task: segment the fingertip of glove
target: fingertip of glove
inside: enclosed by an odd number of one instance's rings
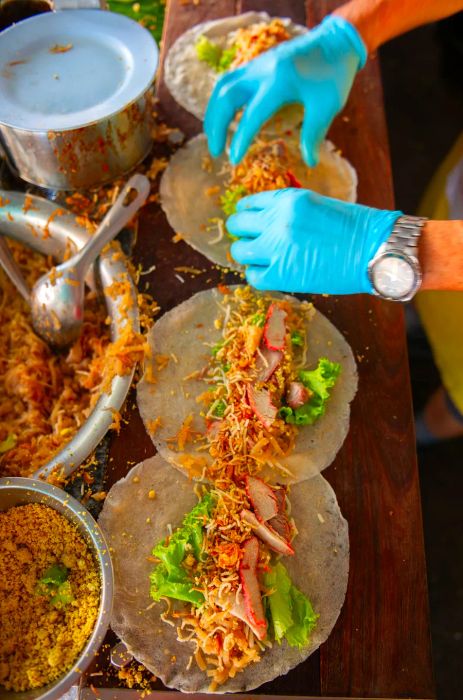
[[[261,282],[261,278],[260,271],[252,266],[248,266],[246,270],[245,274],[247,282],[253,287],[258,290],[264,290]]]
[[[231,245],[230,250],[231,255],[234,260],[240,265],[244,267],[250,263],[248,258],[249,252],[248,246],[250,245],[245,241],[240,239],[236,241]]]
[[[241,242],[239,241],[235,241],[231,244],[230,249],[230,253],[234,260],[240,264],[241,264],[241,262],[239,258],[239,245],[237,251],[237,243]]]
[[[235,144],[236,135],[233,140],[230,148],[229,157],[231,164],[235,166],[239,164],[243,157],[242,148],[238,142],[238,145]]]
[[[313,146],[315,145],[309,146],[301,137],[301,151],[303,159],[309,167],[314,167],[318,164],[319,160],[319,145]]]
[[[229,216],[226,222],[226,227],[229,232],[233,235],[237,235],[234,230],[235,226],[235,223],[237,219],[237,215],[236,213]],[[232,246],[232,248],[234,244],[233,242]]]
[[[214,132],[213,128],[208,127],[205,121],[204,128],[204,132],[206,136],[207,144],[210,155],[214,158],[219,157],[222,153],[224,149],[225,144],[221,143]]]
[[[303,158],[306,163],[309,167],[314,167],[318,164],[319,160],[319,148],[313,149],[307,149],[303,144],[302,148],[302,152]]]
[[[224,149],[216,144],[210,143],[208,143],[208,147],[210,155],[214,158],[218,157],[222,154]]]

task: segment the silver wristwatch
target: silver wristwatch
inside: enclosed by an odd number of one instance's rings
[[[382,244],[368,266],[368,275],[375,295],[387,300],[399,301],[403,302],[411,300],[420,287],[422,276],[418,256],[418,244],[422,229],[426,222],[426,218],[405,215],[398,218],[395,223],[391,234],[387,241]]]

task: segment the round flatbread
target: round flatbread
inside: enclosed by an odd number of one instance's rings
[[[221,234],[216,222],[218,218],[224,221],[226,217],[220,205],[220,197],[226,190],[228,159],[225,154],[216,159],[210,159],[205,134],[200,134],[192,139],[172,157],[162,177],[160,188],[161,205],[172,228],[183,237],[186,242],[213,262],[222,266],[237,269],[242,269],[230,256],[230,240],[226,233]],[[356,171],[346,159],[342,157],[331,142],[325,141],[321,144],[319,164],[313,168],[306,166],[300,155],[299,147],[300,129],[292,129],[285,132],[284,139],[289,151],[294,152],[294,159],[299,164],[294,173],[302,186],[323,195],[355,203],[357,194],[357,178]],[[275,134],[265,133],[261,139],[274,138]]]
[[[160,619],[166,608],[165,602],[153,603],[150,598],[150,573],[154,565],[148,559],[155,544],[167,536],[170,525],[174,530],[197,502],[191,483],[185,477],[173,471],[158,455],[132,468],[127,476],[112,487],[107,496],[99,521],[111,549],[115,578],[115,591],[111,627],[128,647],[129,651],[167,686],[186,692],[207,692],[210,680],[194,663],[186,670],[195,646],[190,642],[178,642],[176,629]],[[340,511],[334,492],[326,480],[320,475],[293,488],[290,494],[291,510],[299,532],[294,541],[296,555],[282,558],[293,583],[309,598],[319,618],[308,645],[301,649],[289,647],[285,641],[265,651],[260,661],[251,665],[218,688],[220,692],[245,692],[284,674],[302,662],[326,640],[335,624],[344,601],[348,582],[349,552],[348,526]],[[149,499],[148,494],[153,488],[157,494],[155,500]]]
[[[213,326],[218,314],[218,304],[224,297],[218,289],[200,292],[164,315],[153,327],[148,336],[153,366],[145,368],[145,373],[137,388],[138,406],[146,428],[162,457],[187,473],[192,474],[183,466],[187,461],[184,456],[201,457],[209,463],[213,461],[207,451],[198,452],[196,444],[187,444],[182,452],[169,449],[170,440],[177,435],[186,418],[193,414],[192,431],[205,433],[205,423],[196,399],[207,387],[201,379],[187,377],[205,366],[210,356],[211,347],[222,338],[221,332]],[[321,356],[340,363],[342,370],[330,397],[325,414],[312,425],[299,428],[294,451],[280,462],[285,472],[276,469],[265,472],[266,478],[274,483],[293,483],[307,479],[331,465],[349,430],[350,403],[357,390],[357,375],[356,364],[350,347],[342,335],[324,315],[315,310],[307,327],[308,339],[307,368],[314,368]],[[162,370],[156,371],[158,356],[168,357],[168,364]],[[278,294],[266,293],[265,298],[278,298]],[[287,297],[295,304],[301,304],[295,297]],[[155,373],[154,383],[147,379]],[[160,426],[153,422],[160,417]]]
[[[206,22],[196,25],[188,30],[177,39],[168,51],[164,68],[164,79],[167,87],[176,101],[184,108],[199,119],[203,120],[209,98],[216,82],[223,73],[218,73],[206,63],[199,60],[195,46],[197,41],[201,36],[205,36],[223,49],[227,49],[233,44],[233,40],[236,30],[258,23],[268,23],[273,18],[265,12],[249,12],[239,15]],[[305,26],[294,24],[290,19],[282,18],[282,22],[287,29],[292,38],[308,31]]]

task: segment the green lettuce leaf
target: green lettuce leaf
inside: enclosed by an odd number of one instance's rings
[[[308,402],[298,408],[294,409],[288,406],[284,406],[280,409],[279,414],[287,423],[299,425],[311,425],[325,413],[328,400],[330,396],[330,391],[334,386],[341,371],[341,364],[329,361],[327,358],[321,358],[316,369],[312,370],[299,370],[299,378],[304,385],[312,394]]]
[[[316,626],[317,620],[319,616],[315,613],[309,599],[298,589],[292,585],[290,593],[292,604],[292,614],[294,623],[286,632],[285,637],[290,646],[296,646],[300,648],[306,645],[310,638],[310,634]]]
[[[199,60],[206,63],[218,73],[226,71],[230,66],[236,54],[236,46],[232,45],[230,48],[222,50],[220,46],[209,40],[206,36],[202,35],[197,39],[195,46],[197,56]]]
[[[200,591],[192,590],[192,583],[184,569],[179,569],[174,581],[172,574],[169,575],[166,567],[161,564],[156,567],[150,575],[150,584],[151,582],[150,594],[154,601],[158,601],[163,597],[167,597],[186,602],[190,602],[196,605],[200,605],[204,601],[204,597]]]
[[[218,69],[219,73],[228,70],[236,55],[237,47],[233,44],[230,48],[224,49],[220,58]]]
[[[216,44],[208,39],[206,36],[202,35],[197,39],[195,46],[197,56],[199,60],[206,63],[211,67],[218,72],[222,55],[222,49]]]
[[[279,563],[270,571],[264,574],[264,584],[266,588],[274,591],[271,595],[266,598],[268,602],[268,607],[270,614],[270,622],[273,627],[274,637],[277,642],[281,642],[284,637],[286,632],[293,624],[293,618],[291,612],[291,604],[290,592],[292,584],[284,566]]]
[[[155,601],[159,601],[161,597],[169,597],[199,605],[204,601],[203,593],[192,589],[193,584],[183,564],[185,557],[189,554],[193,555],[196,561],[200,561],[202,556],[203,532],[204,523],[211,514],[214,504],[214,500],[211,494],[206,494],[202,499],[185,517],[181,526],[172,535],[156,545],[153,550],[153,555],[160,560],[160,564],[156,566],[150,575],[150,594]]]
[[[324,357],[319,359],[318,367],[314,370],[300,370],[299,377],[305,386],[316,395],[325,400],[329,399],[329,389],[333,388],[341,371],[341,364],[333,362]]]
[[[264,586],[273,591],[267,598],[270,621],[275,640],[280,644],[282,639],[286,639],[289,645],[301,648],[308,643],[311,631],[315,628],[318,616],[314,612],[310,602],[292,583],[284,565],[278,562],[271,571],[264,574]]]
[[[230,216],[236,213],[236,207],[239,200],[245,196],[246,196],[247,192],[246,188],[242,185],[236,185],[226,190],[220,198],[220,204],[222,209],[226,216]]]

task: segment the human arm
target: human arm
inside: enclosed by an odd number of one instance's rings
[[[238,202],[238,212],[227,220],[227,227],[231,234],[239,238],[232,246],[231,252],[236,261],[247,266],[246,275],[248,282],[259,289],[275,289],[280,291],[336,294],[373,293],[373,288],[368,273],[368,265],[380,247],[389,237],[396,221],[403,212],[381,210],[328,198],[307,190],[290,188],[249,196]],[[421,289],[444,289],[463,290],[463,221],[431,221],[426,223],[420,238],[418,252],[423,276]]]
[[[463,221],[451,220],[447,221],[428,221],[423,230],[419,244],[419,257],[423,275],[421,290],[448,290],[463,291]]]
[[[393,37],[412,28],[447,16],[463,8],[463,0],[352,0],[339,8],[319,25],[304,35],[283,43],[244,65],[223,75],[216,85],[208,105],[204,125],[211,154],[215,157],[223,153],[229,126],[237,111],[245,108],[230,145],[230,161],[235,164],[242,159],[258,131],[271,116],[286,104],[299,103],[304,106],[304,119],[301,131],[301,149],[304,160],[311,166],[316,165],[320,145],[333,119],[346,102],[356,74],[366,61],[367,53]]]
[[[349,22],[356,28],[365,44],[369,53],[374,51],[389,40],[419,26],[424,25],[451,15],[463,9],[463,0],[352,0],[334,11],[333,15],[342,17]]]

